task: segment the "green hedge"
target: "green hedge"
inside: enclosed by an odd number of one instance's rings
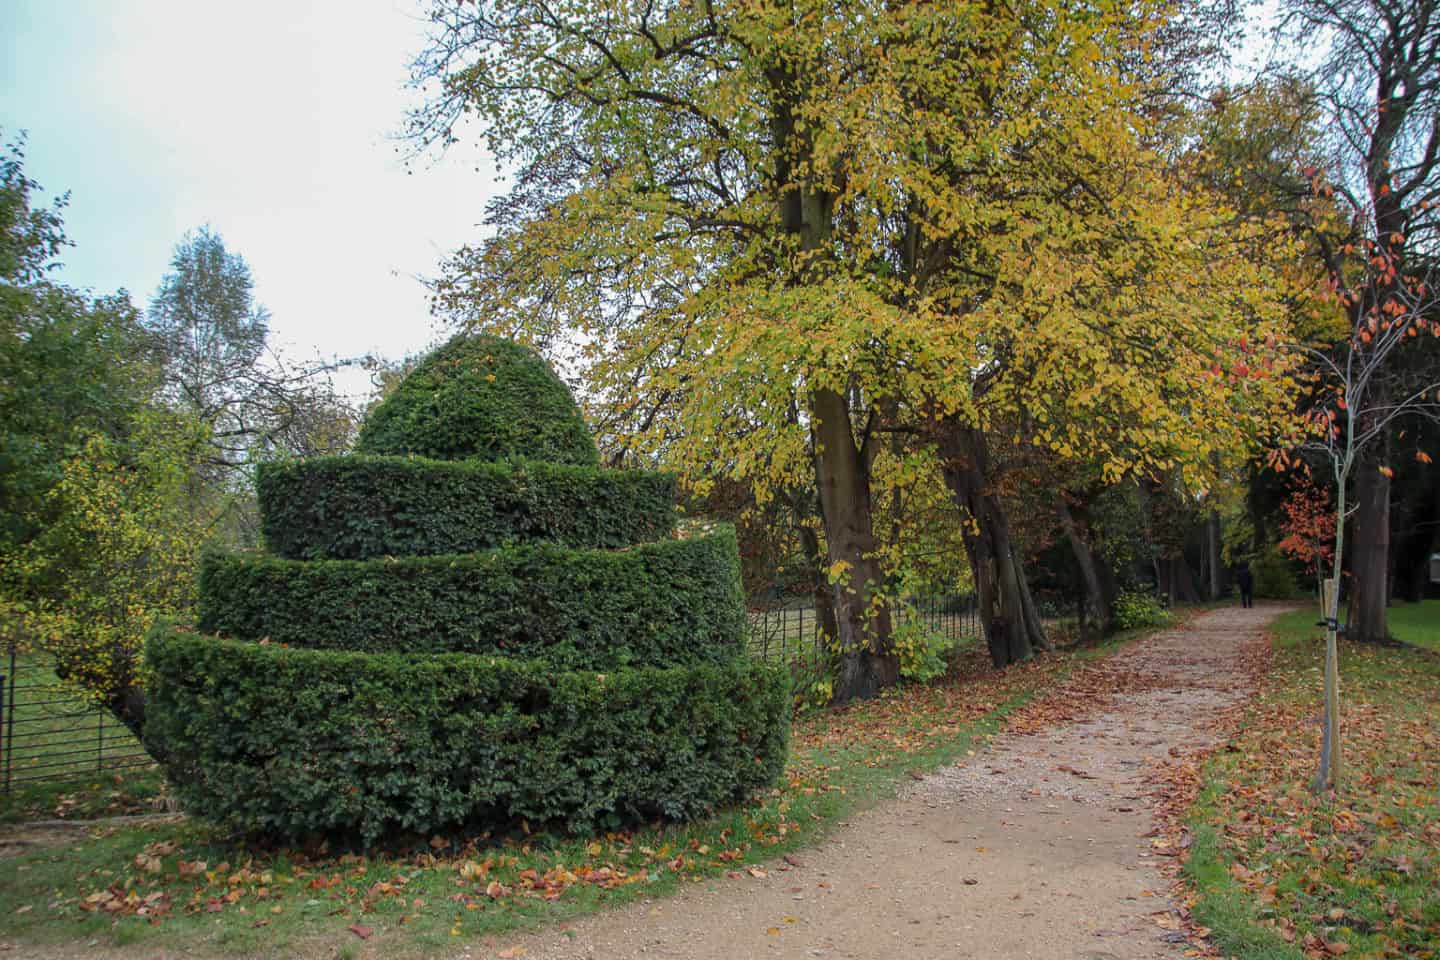
[[[304,647],[382,652],[463,652],[545,659],[560,667],[586,669],[628,664],[664,665],[736,656],[744,643],[745,619],[734,530],[722,526],[700,538],[662,541],[622,551],[577,550],[545,544],[518,546],[471,554],[367,560],[295,561],[254,554],[209,554],[202,562],[199,580],[199,624],[202,630],[243,639],[263,639]]]
[[[555,672],[542,665],[461,654],[427,657],[312,651],[224,640],[161,625],[147,642],[147,739],[165,761],[171,782],[188,808],[247,832],[291,840],[313,833],[355,835],[368,843],[396,828],[422,834],[464,822],[502,824],[519,819],[579,832],[657,818],[690,819],[775,783],[784,765],[788,734],[788,684],[780,667],[744,659],[669,669],[641,668],[598,673]]]
[[[523,459],[583,465],[598,465],[598,450],[568,387],[540,356],[515,342],[492,336],[460,334],[427,355],[365,419],[356,441],[356,453],[380,455],[416,455],[446,460],[465,459],[496,460]]]
[[[260,465],[257,484],[264,540],[271,553],[297,559],[363,559],[367,557],[464,553],[515,543],[550,541],[576,547],[621,547],[668,537],[675,527],[675,477],[669,474],[531,463],[450,462],[410,458],[345,456]]]

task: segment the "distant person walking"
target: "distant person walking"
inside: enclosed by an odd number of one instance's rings
[[[1239,566],[1236,573],[1236,581],[1241,595],[1242,607],[1247,608],[1253,607],[1253,595],[1254,579],[1248,563],[1243,561]]]

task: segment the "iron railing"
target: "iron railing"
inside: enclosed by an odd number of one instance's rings
[[[768,659],[777,659],[793,665],[810,664],[818,660],[823,649],[822,624],[812,603],[795,602],[783,606],[749,610],[749,649],[752,656]],[[892,614],[897,625],[918,620],[931,632],[958,646],[980,636],[977,601],[971,594],[909,598],[892,606]]]
[[[67,780],[149,764],[151,759],[129,730],[90,697],[57,677],[50,656],[9,645],[4,657],[4,673],[0,677],[0,792],[8,794],[17,787],[44,782]]]
[[[152,760],[126,726],[80,690],[56,677],[52,657],[12,645],[5,650],[0,685],[0,793],[8,794],[17,787],[73,779],[148,765]],[[812,604],[796,604],[749,611],[749,649],[753,656],[776,659],[798,669],[820,669],[823,650],[821,623]],[[929,631],[958,646],[979,635],[977,608],[973,595],[914,597],[893,606],[896,624],[919,620]]]

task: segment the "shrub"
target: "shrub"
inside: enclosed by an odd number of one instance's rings
[[[1274,599],[1293,599],[1302,594],[1297,584],[1294,568],[1291,562],[1283,557],[1276,548],[1271,547],[1250,562],[1255,597]]]
[[[443,460],[470,459],[491,460],[520,459],[592,466],[598,464],[598,451],[569,389],[541,357],[519,344],[493,336],[460,334],[426,356],[368,416],[359,433],[355,452],[376,455],[415,455]]]
[[[1171,614],[1162,605],[1159,598],[1154,593],[1139,591],[1127,591],[1121,593],[1114,603],[1114,619],[1116,627],[1123,630],[1165,625],[1171,621]]]
[[[180,798],[192,808],[248,832],[294,840],[310,833],[352,835],[370,843],[392,828],[424,833],[461,823],[524,820],[575,831],[614,827],[651,818],[688,819],[773,783],[783,767],[787,737],[788,689],[782,667],[743,660],[669,668],[625,668],[604,673],[556,672],[541,664],[471,655],[413,656],[302,650],[206,637],[164,624],[151,633],[146,654],[150,696],[148,736],[163,753]]]
[[[945,654],[952,645],[942,634],[932,630],[922,621],[918,619],[904,621],[894,628],[894,642],[896,651],[900,659],[900,670],[902,678],[915,682],[926,683],[943,675],[947,669]]]
[[[380,652],[466,652],[542,658],[561,666],[586,670],[633,663],[667,664],[740,655],[746,628],[734,529],[721,527],[700,538],[651,543],[623,551],[577,550],[545,544],[517,546],[471,554],[354,561],[298,561],[251,554],[209,554],[201,564],[199,626],[204,630],[245,639],[263,639],[305,647]]]
[[[266,547],[277,555],[298,559],[361,559],[379,556],[453,554],[493,548],[507,543],[549,541],[576,547],[621,547],[667,537],[675,527],[675,478],[671,474],[530,463],[449,462],[411,458],[346,456],[260,465],[257,487]]]
[[[596,449],[566,387],[533,352],[490,337],[458,337],[427,358],[369,415],[355,456],[264,467],[259,474],[261,516],[270,554],[208,554],[200,565],[199,632],[166,624],[147,643],[148,740],[187,806],[239,830],[281,840],[326,833],[372,842],[391,829],[427,832],[471,823],[489,828],[521,820],[579,832],[652,818],[691,819],[774,782],[783,770],[790,712],[785,668],[751,662],[743,654],[747,630],[735,533],[729,525],[691,526],[676,540],[674,477],[599,470]]]

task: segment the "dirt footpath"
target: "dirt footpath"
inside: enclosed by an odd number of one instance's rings
[[[861,815],[822,845],[772,869],[764,879],[716,880],[656,903],[641,903],[555,928],[471,945],[455,957],[594,958],[928,958],[1067,958],[1113,960],[1181,956],[1185,937],[1174,930],[1160,868],[1166,841],[1157,839],[1147,771],[1157,761],[1207,746],[1216,715],[1241,703],[1250,693],[1244,658],[1260,647],[1266,622],[1283,608],[1215,610],[1136,645],[1079,674],[968,763],[945,769],[908,786],[899,799]]]

